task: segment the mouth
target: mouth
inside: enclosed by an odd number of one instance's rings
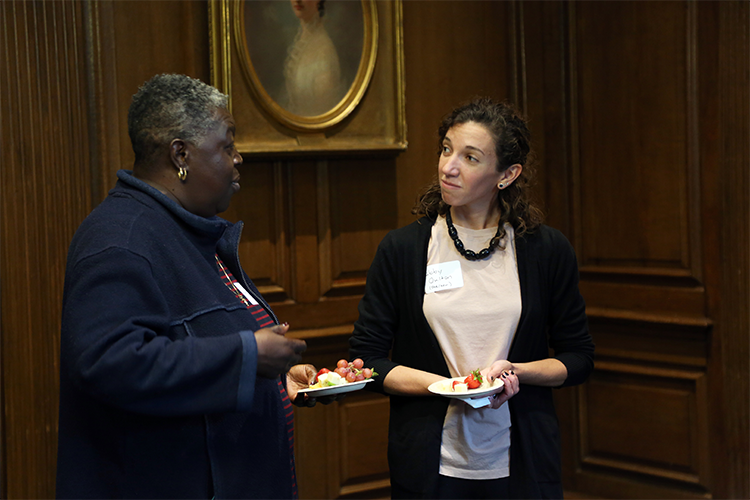
[[[445,188],[454,189],[461,187],[459,186],[451,183],[443,179],[443,180],[440,181],[441,185],[441,187]]]
[[[233,179],[231,185],[235,192],[239,190],[240,189],[240,185],[239,180],[240,182],[240,178],[238,175],[237,177]]]

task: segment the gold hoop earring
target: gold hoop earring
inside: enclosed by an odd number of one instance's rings
[[[182,181],[184,182],[186,180],[187,176],[187,169],[183,168],[185,167],[180,167],[178,173],[178,178]]]

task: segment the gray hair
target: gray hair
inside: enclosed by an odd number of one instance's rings
[[[135,163],[147,161],[161,146],[169,144],[173,139],[178,138],[196,144],[200,144],[209,130],[218,123],[216,113],[218,109],[227,109],[228,97],[215,88],[200,81],[184,75],[174,74],[164,74],[155,76],[141,86],[132,99],[128,114],[128,131],[135,156]]]

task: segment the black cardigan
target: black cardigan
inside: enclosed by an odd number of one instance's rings
[[[359,305],[359,315],[350,344],[352,358],[360,357],[380,375],[369,389],[384,393],[383,380],[394,366],[402,365],[450,377],[440,346],[423,313],[423,303],[428,247],[433,219],[423,218],[407,226],[390,232],[382,241],[368,273],[365,295]],[[579,292],[577,262],[571,245],[560,232],[547,226],[540,226],[534,232],[515,239],[523,310],[508,358],[514,364],[548,358],[550,346],[555,357],[567,367],[568,375],[563,387],[585,382],[593,368],[594,346],[588,330],[584,301]],[[562,498],[558,423],[555,413],[551,388],[522,385],[519,393],[509,401],[511,420],[511,495],[515,498]],[[449,400],[438,396],[408,397],[391,395],[388,456],[392,483],[425,498],[434,497],[439,465],[442,430]]]

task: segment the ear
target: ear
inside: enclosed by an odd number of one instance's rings
[[[176,169],[185,168],[183,169],[188,169],[187,159],[188,157],[188,148],[187,144],[184,140],[178,138],[171,140],[170,147],[170,159]]]
[[[521,164],[514,164],[507,168],[502,174],[498,183],[503,185],[503,188],[507,187],[515,181],[519,177],[522,172],[523,168]]]

